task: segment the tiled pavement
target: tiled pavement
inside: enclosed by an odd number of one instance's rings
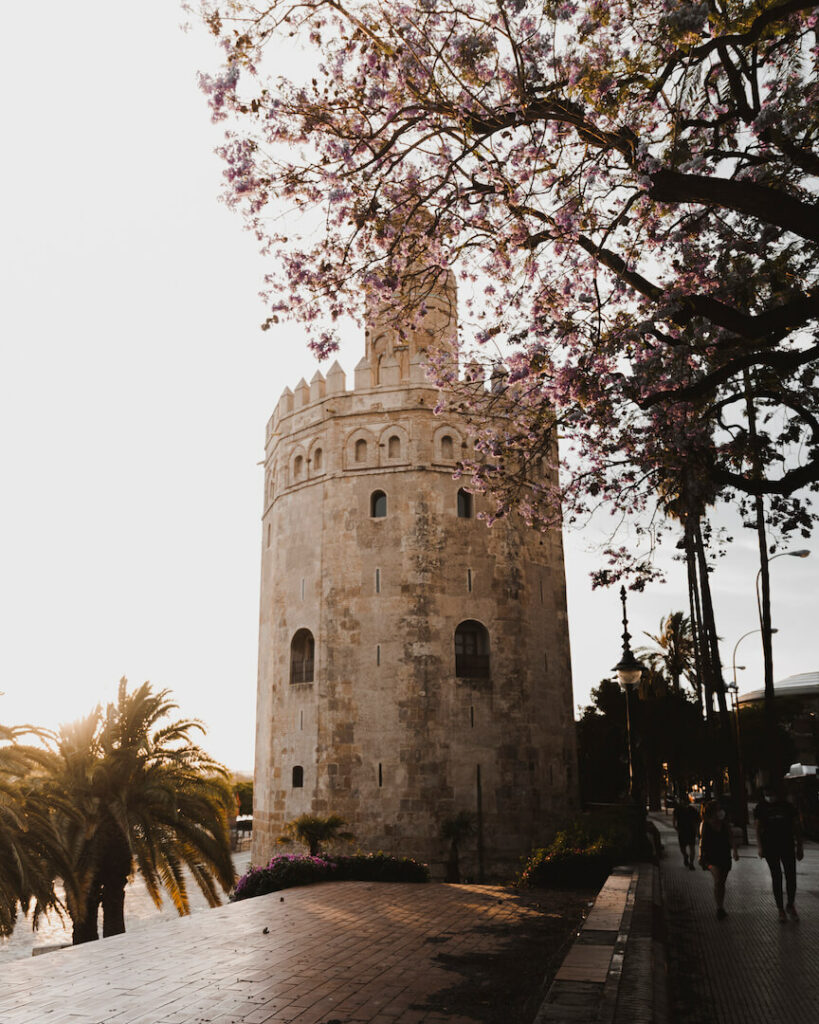
[[[475,956],[496,951],[504,933],[520,926],[527,915],[536,915],[505,889],[493,887],[337,883],[289,890],[169,922],[150,929],[5,965],[0,973],[0,1024],[317,1024],[472,1024],[473,1020],[445,1002],[454,977],[439,964],[466,952]]]
[[[755,845],[740,848],[740,859],[729,874],[726,899],[727,919],[716,920],[710,876],[698,868],[695,872],[684,869],[675,834],[668,819],[659,814],[652,816],[661,832],[665,848],[661,870],[671,988],[672,1017],[679,1024],[811,1024],[819,1019],[819,845],[807,843],[804,860],[797,864],[797,906],[802,920],[781,925],[778,919],[766,863],[757,856]]]

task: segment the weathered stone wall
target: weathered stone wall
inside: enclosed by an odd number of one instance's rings
[[[507,873],[576,800],[576,770],[563,560],[560,532],[541,534],[515,518],[488,527],[478,518],[458,518],[455,464],[470,445],[465,424],[454,415],[433,415],[437,392],[424,381],[412,345],[405,366],[383,381],[394,353],[384,353],[376,386],[370,359],[358,364],[355,389],[348,392],[339,366],[284,395],[268,427],[263,542],[253,861],[269,859],[285,821],[305,812],[342,815],[361,848],[418,857],[442,874],[448,846],[438,838],[442,821],[465,809],[475,814],[482,834],[462,845],[462,871],[476,878],[482,860],[485,874]],[[485,679],[456,678],[454,634],[463,620],[477,620],[489,630],[491,675]],[[291,682],[291,640],[298,629],[309,629],[316,641],[312,682]],[[371,496],[378,489],[387,495],[387,516],[372,518]],[[293,766],[303,768],[303,787],[293,787]]]

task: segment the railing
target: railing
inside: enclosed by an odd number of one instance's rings
[[[314,675],[314,663],[311,659],[310,661],[297,662],[291,663],[291,684],[299,683],[312,682]]]

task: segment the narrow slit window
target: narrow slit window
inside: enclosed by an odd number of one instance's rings
[[[303,709],[300,710],[299,719],[299,727],[300,731],[303,731],[304,714]]]
[[[457,492],[457,514],[459,518],[472,518],[473,514],[473,495],[462,488]]]
[[[383,776],[382,765],[383,764],[379,763],[378,768],[378,783],[379,787],[383,787]]]
[[[474,706],[470,706],[470,725],[473,729],[474,727]]]
[[[469,567],[467,570],[467,589],[470,594],[473,588],[472,570]]]
[[[380,594],[381,590],[381,577],[380,568],[375,569],[375,590],[376,594]]]
[[[376,665],[380,667],[381,661],[381,646],[380,644],[376,646]]]
[[[271,525],[272,524],[268,523],[267,528],[267,547],[269,548],[271,544]]]
[[[303,788],[304,782],[304,771],[303,767],[299,765],[295,765],[292,769],[292,788]]]

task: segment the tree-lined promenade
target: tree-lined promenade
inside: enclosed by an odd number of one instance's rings
[[[164,892],[180,915],[189,912],[188,879],[192,878],[213,907],[235,884],[228,829],[229,817],[235,813],[235,799],[226,769],[211,758],[191,737],[204,727],[192,720],[169,720],[176,708],[166,689],[155,693],[147,682],[129,694],[125,680],[120,681],[117,701],[54,734],[30,727],[0,727],[0,935],[11,935],[19,911],[31,912],[34,926],[44,912],[54,911],[71,917],[74,944],[98,939],[98,914],[102,910],[104,937],[124,932],[124,889],[137,868],[155,905],[160,906]],[[61,879],[65,898],[59,899],[54,885]]]

